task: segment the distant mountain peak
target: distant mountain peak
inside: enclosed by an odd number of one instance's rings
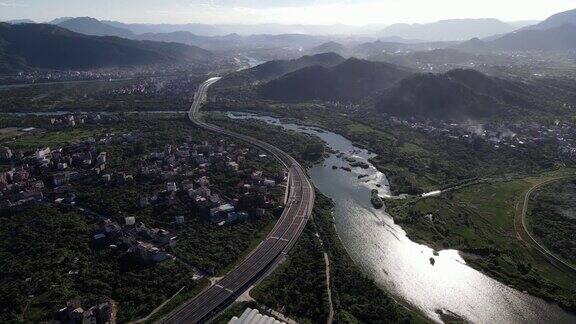
[[[269,61],[254,67],[248,69],[235,72],[223,77],[221,81],[216,84],[216,87],[233,87],[259,84],[267,82],[303,68],[314,66],[320,66],[329,67],[334,66],[344,61],[344,58],[337,54],[331,52],[312,55],[306,55],[299,58],[291,60],[277,60]]]
[[[478,71],[469,69],[456,69],[443,74],[419,74],[403,80],[384,94],[380,99],[377,105],[379,111],[395,116],[452,120],[463,120],[479,118],[488,118],[502,114],[507,114],[525,109],[536,109],[537,105],[531,99],[535,90],[525,84],[488,76]]]
[[[133,38],[134,34],[130,31],[122,28],[109,25],[94,18],[90,17],[77,17],[75,18],[69,18],[56,24],[59,26],[68,29],[75,32],[88,35],[99,36],[113,36],[125,38]]]
[[[306,67],[285,75],[261,86],[258,91],[263,97],[275,100],[292,102],[314,100],[327,100],[360,101],[373,97],[400,80],[412,74],[400,67],[391,64],[375,62],[354,58],[350,58],[333,67],[313,65]]]
[[[558,13],[551,16],[545,20],[535,25],[529,26],[523,29],[544,30],[559,27],[566,24],[571,25],[576,25],[576,9],[570,10]]]
[[[55,25],[45,24],[26,24],[12,25],[0,23],[0,53],[4,53],[3,58],[9,64],[3,64],[0,68],[9,71],[18,71],[30,69],[53,69],[58,70],[83,69],[161,64],[168,64],[198,62],[206,63],[213,59],[213,54],[200,48],[175,43],[143,42],[119,38],[91,36],[77,33]]]
[[[28,19],[15,19],[13,20],[9,20],[4,22],[12,25],[17,24],[32,24],[36,23],[32,20]]]
[[[488,41],[483,41],[475,39],[457,45],[456,48],[470,52],[499,51],[568,51],[576,49],[576,25],[568,24],[563,24],[556,27],[545,29],[525,29],[509,33],[495,39]]]
[[[455,19],[443,20],[432,23],[424,24],[395,24],[388,27],[383,30],[380,37],[389,37],[396,36],[406,39],[416,39],[426,41],[448,41],[467,40],[474,37],[481,38],[493,35],[507,33],[516,29],[516,27],[494,18],[481,18],[479,19]]]

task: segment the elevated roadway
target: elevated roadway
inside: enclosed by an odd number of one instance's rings
[[[200,117],[200,108],[206,100],[209,87],[221,78],[211,78],[203,83],[198,89],[188,114],[190,121],[200,127],[213,132],[238,139],[261,149],[273,156],[288,169],[287,202],[283,212],[272,231],[262,243],[254,250],[234,269],[213,285],[164,318],[160,323],[202,323],[208,321],[217,315],[253,284],[272,272],[293,247],[301,234],[307,221],[311,215],[315,197],[314,188],[303,167],[292,157],[275,146],[251,137],[233,132],[205,122]]]

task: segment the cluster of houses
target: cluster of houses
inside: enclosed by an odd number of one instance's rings
[[[17,167],[5,172],[0,173],[0,210],[7,210],[18,211],[23,209],[32,204],[40,202],[44,199],[44,193],[45,185],[43,181],[39,180],[32,176],[27,167]]]
[[[128,247],[128,251],[132,253],[139,258],[142,263],[159,263],[171,257],[165,250],[166,247],[175,247],[177,238],[175,234],[167,230],[159,228],[150,228],[141,222],[137,222],[135,216],[125,217],[125,222],[122,226],[116,222],[109,219],[104,219],[100,231],[94,235],[94,241],[97,246],[108,246],[114,249],[120,246]],[[184,222],[183,216],[177,216],[175,222],[182,223]]]
[[[122,114],[100,113],[78,113],[74,114],[70,113],[70,114],[55,115],[49,118],[50,128],[62,129],[71,127],[75,127],[79,125],[89,124],[98,125],[115,124],[124,121],[125,119]]]
[[[57,311],[55,315],[55,323],[86,324],[112,324],[116,323],[117,307],[116,303],[112,300],[109,299],[99,304],[86,309],[83,308],[79,299],[73,299],[66,302],[66,307],[65,307]]]
[[[420,121],[412,120],[403,120],[392,117],[392,121],[435,136],[442,136],[471,143],[476,140],[482,140],[488,143],[496,149],[503,148],[508,148],[516,150],[538,150],[544,145],[554,145],[557,149],[558,153],[558,157],[567,162],[572,163],[576,163],[576,127],[573,123],[557,121],[549,124],[534,122],[516,121],[480,124],[471,122],[453,123],[437,120]]]
[[[127,142],[134,139],[133,134],[108,134],[98,140],[91,138],[68,145],[64,147],[53,149],[49,147],[39,148],[26,154],[21,151],[15,153],[8,147],[0,147],[0,158],[4,163],[12,166],[9,170],[0,173],[0,210],[6,210],[14,212],[20,211],[33,204],[44,201],[53,201],[59,203],[65,202],[70,204],[74,203],[75,196],[71,186],[74,182],[104,178],[113,176],[104,174],[106,169],[107,152],[97,150],[97,144],[106,144],[115,141]],[[130,180],[129,176],[124,175],[123,180]]]
[[[209,217],[212,222],[220,224],[231,223],[243,220],[249,217],[249,212],[254,216],[260,216],[265,214],[267,209],[272,208],[277,204],[269,191],[285,180],[286,175],[283,173],[267,178],[261,170],[245,170],[240,167],[250,154],[256,154],[246,148],[242,148],[233,143],[228,143],[224,141],[195,143],[188,141],[179,147],[166,146],[162,152],[154,152],[149,155],[141,169],[140,176],[165,181],[165,189],[139,198],[136,204],[139,208],[145,208],[151,204],[159,204],[172,205],[179,198],[193,204],[202,216]],[[222,174],[229,178],[234,178],[240,181],[234,185],[222,189],[210,181],[211,175]],[[250,209],[242,207],[242,200],[251,199]]]

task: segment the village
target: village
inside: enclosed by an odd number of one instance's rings
[[[205,141],[189,136],[178,146],[167,144],[155,150],[133,149],[141,145],[142,136],[136,132],[117,132],[84,139],[59,147],[39,147],[31,151],[13,150],[8,146],[0,146],[0,159],[3,165],[9,165],[10,169],[0,174],[0,210],[9,213],[18,213],[35,204],[64,205],[97,217],[101,223],[100,229],[93,234],[93,247],[127,251],[144,264],[155,264],[174,257],[169,252],[177,243],[178,234],[188,217],[198,217],[216,226],[232,225],[246,220],[270,215],[272,210],[279,207],[286,175],[284,171],[271,172],[258,169],[256,161],[272,159],[252,148],[223,140]],[[122,215],[104,213],[93,206],[98,204],[85,196],[86,188],[103,188],[107,190],[136,190],[139,194],[130,204],[133,208]],[[82,114],[68,114],[49,118],[52,129],[68,129],[91,123],[107,123],[113,125],[123,122],[123,118],[116,115]],[[176,215],[163,227],[147,225],[145,218],[139,217],[139,212],[149,208],[167,209],[175,205],[188,212]],[[106,148],[127,148],[138,153],[135,167],[124,166],[122,158],[111,155]],[[114,167],[109,167],[110,161],[115,159]]]
[[[557,156],[565,162],[572,163],[576,162],[576,129],[573,123],[562,121],[555,121],[550,124],[531,122],[521,122],[515,121],[495,123],[482,123],[470,121],[458,123],[439,121],[425,121],[403,120],[396,118],[391,118],[391,122],[404,125],[430,135],[441,136],[470,143],[479,140],[484,141],[496,149],[505,148],[520,151],[541,150],[546,146],[553,147]]]

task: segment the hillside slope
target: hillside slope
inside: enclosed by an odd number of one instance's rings
[[[381,97],[376,106],[377,110],[394,116],[454,120],[461,120],[469,118],[486,118],[498,115],[508,115],[515,111],[540,109],[540,104],[536,98],[540,91],[529,85],[524,83],[500,79],[487,76],[475,70],[463,70],[459,69],[450,71],[444,74],[420,74],[404,80],[388,91]]]
[[[561,25],[561,26],[543,30],[525,30],[505,35],[502,37],[488,43],[488,46],[499,50],[518,51],[532,51],[536,50],[543,51],[563,51],[576,49],[576,25]]]
[[[292,60],[276,60],[267,62],[249,69],[235,72],[224,77],[214,86],[217,88],[250,85],[260,84],[283,76],[289,73],[306,67],[315,66],[332,67],[344,61],[344,58],[334,53],[322,53],[324,54],[311,55]]]
[[[497,34],[501,34],[510,32],[516,29],[516,27],[496,19],[451,19],[425,24],[395,24],[388,27],[382,31],[381,36],[385,37],[390,36],[397,36],[408,39],[415,39],[427,41],[448,41],[465,40],[477,37],[481,38]]]
[[[330,100],[359,101],[377,95],[400,80],[412,74],[409,71],[394,65],[351,58],[333,67],[312,66],[295,71],[261,86],[259,90],[260,95],[265,98],[282,101]]]
[[[576,9],[573,9],[555,14],[551,16],[545,20],[537,24],[530,26],[525,27],[524,29],[529,29],[544,30],[548,29],[562,26],[567,24],[576,25]]]
[[[135,36],[131,31],[122,28],[111,26],[107,24],[101,22],[96,19],[88,17],[77,17],[79,18],[74,18],[63,21],[57,24],[58,26],[69,30],[74,32],[83,34],[87,35],[100,36],[113,36],[125,38],[131,38]]]
[[[28,24],[10,25],[0,23],[0,68],[5,71],[12,71],[24,68],[67,69],[82,69],[108,67],[200,62],[210,62],[213,58],[213,54],[200,48],[174,43],[167,43],[135,41],[114,37],[99,37],[80,34],[52,25],[40,24]]]

